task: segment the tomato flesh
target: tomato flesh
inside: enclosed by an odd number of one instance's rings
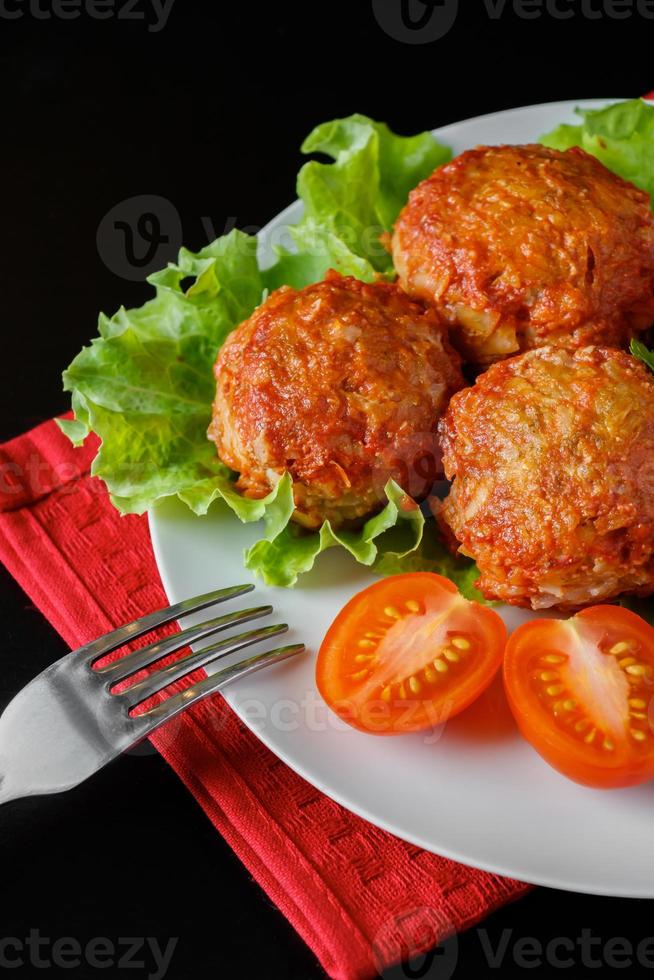
[[[571,779],[586,785],[606,788],[633,785],[654,778],[654,629],[630,611],[614,606],[589,607],[568,620],[539,620],[526,623],[515,631],[509,639],[504,660],[504,681],[508,700],[521,732],[547,762]]]
[[[354,596],[341,611],[327,633],[319,651],[316,672],[318,689],[329,706],[353,727],[374,734],[398,734],[436,727],[468,706],[485,690],[500,666],[507,634],[501,618],[488,608],[464,598],[449,579],[430,573],[412,573],[385,578]]]

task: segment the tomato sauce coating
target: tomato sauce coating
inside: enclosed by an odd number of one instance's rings
[[[325,280],[298,291],[285,286],[275,292],[231,334],[221,350],[215,366],[216,396],[209,437],[215,442],[220,459],[239,474],[237,487],[244,495],[258,499],[269,493],[285,470],[294,478],[295,520],[312,529],[328,518],[334,527],[352,524],[377,510],[385,503],[384,486],[392,475],[407,492],[419,496],[427,494],[431,480],[416,481],[412,463],[420,456],[440,462],[436,427],[453,391],[463,386],[459,357],[448,343],[445,327],[435,312],[408,298],[397,285],[384,282],[368,284],[330,271]]]
[[[545,347],[493,365],[469,388],[455,395],[440,426],[445,472],[454,483],[437,516],[459,551],[475,559],[481,574],[478,586],[486,597],[536,609],[551,607],[570,608],[611,599],[623,593],[654,593],[654,375],[640,361],[619,350],[592,347],[574,351]]]
[[[539,145],[481,147],[465,152],[437,170],[413,190],[395,225],[391,249],[401,285],[410,294],[434,305],[452,327],[451,340],[469,361],[482,365],[533,347],[549,344],[574,348],[590,345],[625,346],[631,336],[654,324],[654,220],[648,195],[609,171],[593,157],[577,148],[562,152]]]

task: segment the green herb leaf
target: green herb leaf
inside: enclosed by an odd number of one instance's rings
[[[632,337],[630,344],[630,351],[632,355],[644,362],[650,370],[654,371],[654,351],[649,350],[642,342]]]

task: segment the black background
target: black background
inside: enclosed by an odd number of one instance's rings
[[[229,225],[260,226],[293,199],[300,141],[317,122],[360,110],[406,133],[513,106],[562,99],[635,96],[654,88],[654,23],[641,17],[558,20],[548,15],[528,21],[512,14],[508,1],[501,19],[489,19],[481,2],[463,1],[456,24],[446,37],[424,46],[400,43],[383,32],[373,16],[370,0],[322,3],[199,3],[177,0],[165,28],[153,33],[145,20],[42,17],[52,7],[7,0],[3,9],[22,13],[16,20],[0,16],[1,150],[0,439],[9,438],[68,407],[59,382],[60,371],[94,332],[97,312],[144,301],[148,287],[119,277],[105,265],[95,243],[98,224],[111,207],[135,195],[156,194],[168,199],[180,215],[185,244],[197,248],[206,242],[207,218],[218,233]],[[131,756],[117,762],[86,785],[63,796],[10,804],[0,812],[0,936],[26,937],[32,928],[51,938],[148,936],[180,938],[168,976],[175,979],[240,975],[307,979],[323,975],[313,956],[240,865],[175,776],[157,756]],[[540,889],[482,923],[494,947],[508,928],[513,937],[579,937],[586,928],[604,941],[624,935],[634,943],[653,933],[652,903],[583,897]],[[63,643],[3,571],[0,603],[2,650],[0,697],[3,702],[65,649]],[[458,975],[492,975],[481,950],[478,931],[460,935]],[[439,976],[435,962],[397,969],[388,976]],[[508,955],[502,971],[507,976],[525,975]],[[564,973],[577,977],[593,972],[578,961]],[[92,978],[100,972],[87,966],[66,974]],[[534,975],[558,975],[560,970],[545,966],[531,971]],[[28,965],[15,976],[42,975]],[[560,6],[579,11],[582,3],[559,1]],[[567,834],[581,829],[560,826],[562,847]]]

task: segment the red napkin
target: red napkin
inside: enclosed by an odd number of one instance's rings
[[[273,755],[238,719],[219,694],[193,707],[154,735],[152,742],[200,803],[210,820],[320,960],[329,976],[346,980],[371,977],[396,962],[428,950],[451,933],[468,928],[501,905],[524,894],[530,886],[438,857],[400,840],[358,818],[313,788]],[[75,450],[52,421],[0,447],[0,558],[42,612],[72,648],[166,603],[151,548],[146,518],[120,517],[111,505],[103,485],[88,473],[98,443],[91,437],[82,449]]]

